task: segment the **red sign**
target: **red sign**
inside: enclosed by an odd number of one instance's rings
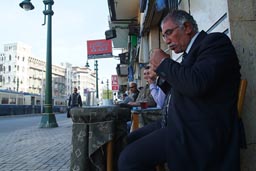
[[[111,55],[112,57],[112,40],[107,40],[103,39],[101,40],[88,40],[87,43],[87,51],[88,59],[91,58],[96,58],[100,57],[109,56]]]
[[[118,91],[119,89],[118,80],[118,76],[117,75],[113,75],[111,76],[112,86],[112,90],[114,91]]]

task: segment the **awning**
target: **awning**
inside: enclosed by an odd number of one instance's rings
[[[142,22],[143,22],[141,29],[141,34],[142,36],[150,30],[150,27],[155,26],[160,24],[161,20],[168,12],[178,8],[178,0],[165,0],[167,1],[161,0],[147,0],[146,9],[145,7],[144,14],[144,18]]]

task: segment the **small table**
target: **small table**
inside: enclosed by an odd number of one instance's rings
[[[72,144],[71,163],[70,170],[89,171],[99,170],[98,167],[105,171],[106,165],[105,167],[106,153],[106,149],[105,144],[110,141],[113,141],[114,149],[118,149],[119,146],[121,146],[122,138],[126,136],[126,123],[130,118],[130,108],[121,108],[117,106],[93,106],[95,107],[73,108],[70,111],[73,122],[72,135]],[[118,156],[118,152],[114,152],[113,160],[115,167]]]
[[[131,132],[138,128],[143,127],[143,126],[155,121],[156,121],[162,118],[162,112],[161,114],[162,109],[156,108],[139,109],[141,108],[137,109],[133,109],[131,112],[132,123],[130,131]]]

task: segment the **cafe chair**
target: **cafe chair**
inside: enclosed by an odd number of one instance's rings
[[[245,79],[241,79],[240,84],[238,96],[237,109],[238,107],[238,114],[240,127],[239,129],[241,138],[240,141],[240,148],[242,149],[246,149],[247,147],[245,131],[243,122],[242,121],[242,116],[241,118],[243,106],[244,102],[244,100],[246,92],[247,84],[247,80]]]
[[[247,86],[247,80],[245,79],[241,79],[240,84],[238,98],[237,106],[238,110],[238,115],[240,119],[241,117],[241,115],[243,107],[245,95]]]
[[[113,140],[112,140],[108,142],[106,146],[106,155],[107,153],[106,164],[107,168],[106,171],[113,171]]]

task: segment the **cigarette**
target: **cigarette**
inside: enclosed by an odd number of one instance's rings
[[[168,48],[163,51],[166,53],[170,51],[170,48]],[[173,61],[178,61],[182,56],[182,55],[178,57]],[[172,58],[172,57],[171,56],[171,58]]]
[[[163,51],[166,52],[170,51],[170,48],[168,48]]]

